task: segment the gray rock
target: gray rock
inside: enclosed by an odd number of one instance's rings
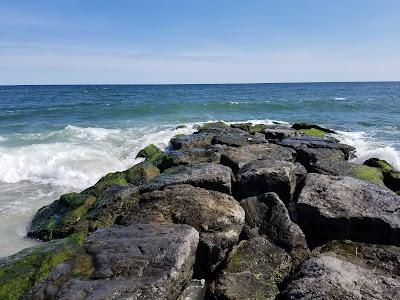
[[[184,184],[190,184],[194,186],[202,187],[207,189],[214,190],[230,194],[231,192],[231,183],[234,178],[230,168],[219,164],[207,163],[200,163],[198,164],[189,164],[170,168],[149,182],[142,185],[139,188],[141,192],[146,192],[161,189],[169,185]]]
[[[299,135],[296,130],[289,128],[267,128],[263,130],[264,135],[267,140],[281,140],[285,138],[294,137]]]
[[[291,268],[291,258],[284,250],[276,246],[263,237],[259,237],[248,241],[243,241],[233,249],[229,256],[227,266],[217,278],[214,293],[217,299],[233,299],[238,300],[243,299],[274,299],[279,292],[278,287],[289,273]]]
[[[201,257],[202,263],[200,267],[206,270],[204,272],[212,272],[216,267],[225,257],[226,253],[232,246],[238,242],[240,233],[244,224],[245,214],[242,208],[239,204],[233,197],[223,193],[207,190],[189,185],[176,185],[166,187],[162,190],[158,190],[142,194],[138,206],[130,211],[127,211],[124,217],[119,222],[124,225],[138,223],[180,223],[189,225],[200,231],[200,243],[198,252]]]
[[[318,125],[306,123],[296,123],[292,125],[292,128],[296,130],[312,129],[316,129],[323,132],[328,133],[336,133],[336,132],[330,129],[318,126]]]
[[[200,147],[211,145],[211,142],[215,134],[204,132],[206,133],[196,133],[188,135],[180,135],[172,138],[170,141],[173,146],[175,150],[191,148]]]
[[[211,146],[200,147],[192,148],[184,148],[179,150],[175,150],[168,153],[167,154],[161,167],[162,169],[166,169],[172,167],[180,165],[188,164],[203,163],[219,163],[221,156],[222,146],[218,145],[213,145]]]
[[[235,124],[231,124],[230,127],[233,128],[238,128],[243,130],[251,134],[260,133],[266,128],[267,128],[267,125],[263,124],[244,123],[237,123]]]
[[[298,219],[300,225],[307,237],[309,244],[318,245],[333,239],[349,239],[364,242],[400,245],[400,197],[387,188],[364,181],[349,177],[338,177],[309,173],[304,186],[299,197],[297,205]]]
[[[246,164],[252,162],[252,161],[268,159],[269,160],[276,160],[289,161],[294,162],[296,156],[296,152],[289,148],[273,144],[267,144],[262,144],[248,145],[241,147],[227,147],[222,150],[221,157],[221,163],[225,165],[230,167],[235,173],[242,167]]]
[[[85,245],[87,256],[91,257],[93,265],[90,275],[84,276],[75,273],[76,262],[71,261],[59,266],[45,281],[35,286],[27,298],[36,300],[47,299],[66,299],[70,300],[99,299],[176,299],[190,280],[198,241],[198,231],[186,225],[161,225],[137,224],[128,227],[116,226],[97,231],[89,237]]]
[[[282,293],[279,299],[365,299],[386,299],[390,300],[397,299],[400,292],[400,282],[399,277],[392,278],[390,275],[377,272],[372,268],[361,266],[351,262],[340,256],[330,253],[324,253],[320,255],[312,258],[304,263],[294,279]]]
[[[339,143],[335,140],[327,138],[323,138],[305,135],[301,135],[303,136],[299,136],[284,138],[280,143],[281,145],[293,148],[297,151],[299,149],[304,147],[311,148],[319,148],[336,149],[342,151],[344,154],[346,159],[352,158],[355,152],[355,148],[351,146],[344,144]]]
[[[212,144],[218,144],[225,145],[233,147],[239,147],[244,146],[250,144],[254,144],[267,143],[263,134],[257,133],[253,135],[246,132],[240,129],[234,128],[228,128],[216,134],[212,140]]]
[[[201,300],[205,299],[208,285],[207,285],[205,280],[203,279],[200,280],[194,279],[190,281],[188,285],[185,289],[180,296],[178,300]]]
[[[276,192],[285,203],[289,203],[292,198],[296,185],[295,166],[292,162],[282,161],[259,160],[245,165],[238,171],[237,178],[237,182],[235,186],[235,194],[241,199],[262,194],[268,192]]]
[[[257,228],[260,234],[265,234],[272,242],[290,252],[291,251],[296,248],[308,249],[304,234],[297,224],[296,224],[290,219],[288,211],[284,204],[279,198],[277,194],[271,192],[255,197],[243,199],[240,203],[245,212],[246,218],[246,224],[253,228]]]

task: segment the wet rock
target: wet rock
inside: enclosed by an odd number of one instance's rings
[[[207,287],[206,281],[204,279],[200,280],[195,279],[190,281],[188,285],[182,293],[178,299],[179,300],[201,300],[205,299],[206,295]]]
[[[240,169],[237,174],[237,182],[235,186],[235,193],[239,199],[263,194],[267,192],[276,192],[285,203],[289,203],[292,198],[296,185],[295,166],[292,162],[283,161],[260,160],[253,162],[247,164]]]
[[[300,225],[306,235],[310,245],[319,245],[327,241],[337,239],[349,239],[364,242],[399,245],[400,241],[400,198],[387,188],[364,181],[349,177],[338,177],[309,173],[304,186],[299,197],[297,205],[298,219]]]
[[[211,122],[209,123],[205,123],[201,126],[199,127],[198,132],[219,132],[229,127],[230,126],[223,122]]]
[[[376,158],[371,158],[364,162],[364,165],[371,167],[378,168],[383,174],[383,181],[386,186],[392,190],[396,192],[400,192],[400,172],[396,171],[387,161]]]
[[[292,128],[296,130],[308,130],[313,129],[321,131],[325,133],[331,133],[335,134],[336,132],[330,129],[318,126],[318,125],[306,123],[296,123],[292,125]]]
[[[111,226],[120,215],[135,205],[139,198],[139,193],[137,188],[132,186],[116,187],[101,196],[96,198],[92,195],[83,193],[71,193],[60,196],[60,199],[40,209],[33,219],[27,236],[38,238],[46,241],[53,239],[66,237],[73,233],[82,232],[87,233],[103,227]]]
[[[220,162],[222,147],[219,145],[210,146],[195,148],[189,148],[177,150],[169,152],[161,167],[162,169],[166,169],[175,166],[187,164],[204,163],[218,163]]]
[[[345,160],[353,157],[355,152],[355,148],[351,146],[344,144],[339,143],[334,140],[327,138],[323,138],[311,136],[304,135],[300,136],[285,138],[279,143],[284,146],[290,147],[296,150],[296,151],[300,149],[305,147],[310,148],[319,148],[336,149],[342,151],[345,156]]]
[[[307,261],[302,265],[300,270],[279,297],[279,299],[389,299],[396,299],[400,292],[400,277],[393,277],[389,274],[383,274],[372,268],[354,263],[339,255],[333,254],[328,252],[312,258]]]
[[[191,277],[195,254],[198,242],[198,232],[189,226],[178,224],[162,225],[136,224],[128,227],[116,226],[97,231],[89,237],[85,245],[85,250],[93,262],[93,269],[87,277],[74,273],[73,261],[63,265],[53,271],[46,281],[36,285],[31,291],[28,298],[36,300],[53,299],[69,299],[73,300],[94,299],[143,299],[176,299],[189,281]]]
[[[246,164],[252,162],[252,161],[268,159],[269,160],[278,160],[294,162],[296,156],[296,152],[289,148],[273,144],[257,144],[253,145],[248,145],[241,147],[228,147],[222,150],[221,157],[221,164],[228,166],[235,172],[236,172]]]
[[[145,158],[147,162],[148,161],[152,163],[156,166],[158,166],[162,163],[165,158],[165,153],[156,146],[152,144],[139,151],[138,155],[137,153],[137,158]]]
[[[174,167],[168,169],[163,173],[156,177],[151,181],[140,186],[140,191],[145,192],[157,190],[161,189],[169,185],[184,184],[190,184],[194,186],[201,187],[212,190],[214,190],[230,194],[231,192],[231,183],[234,177],[230,168],[218,164],[208,163],[201,163],[197,164],[191,164]]]
[[[294,249],[300,248],[304,249],[308,249],[305,237],[298,225],[291,220],[287,209],[276,193],[271,192],[259,196],[243,199],[240,203],[245,212],[246,220],[246,224],[253,228],[256,228],[260,234],[266,235],[272,242],[290,252]]]
[[[298,156],[298,160],[302,162],[307,167],[309,172],[328,175],[343,176],[348,176],[368,181],[382,185],[384,184],[384,177],[381,171],[376,168],[358,164],[353,162],[346,161],[342,151],[336,149],[318,148],[302,148],[297,150]]]
[[[234,198],[226,194],[214,191],[210,191],[189,185],[176,185],[166,187],[162,190],[158,190],[142,194],[137,207],[126,214],[120,221],[121,224],[146,223],[181,223],[190,225],[200,232],[200,240],[199,251],[202,261],[202,265],[205,269],[213,271],[226,255],[226,251],[233,245],[237,243],[244,223],[245,214],[242,208]]]
[[[177,136],[171,139],[171,143],[176,150],[182,149],[203,147],[211,145],[211,142],[215,134],[209,133],[193,133],[195,134]]]
[[[81,247],[84,241],[84,235],[74,235],[66,239],[57,240],[46,243],[30,248],[25,249],[18,253],[8,257],[0,258],[0,299],[22,299],[24,296],[33,285],[40,282],[45,279],[54,268],[68,259],[73,256],[76,251]]]
[[[278,287],[289,273],[291,266],[291,258],[284,250],[276,246],[264,238],[259,237],[248,241],[243,241],[233,249],[229,256],[228,262],[226,267],[218,277],[216,283],[214,293],[218,299],[274,299],[279,292]]]
[[[267,143],[263,134],[255,133],[257,134],[253,135],[239,129],[231,128],[229,130],[225,130],[221,132],[216,134],[212,140],[212,144],[218,144],[225,145],[233,147],[239,147],[244,146],[250,144],[256,144]]]

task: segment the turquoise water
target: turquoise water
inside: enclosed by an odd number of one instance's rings
[[[400,169],[400,82],[386,83],[325,83],[269,84],[202,85],[143,85],[55,86],[0,86],[0,177],[0,238],[6,246],[0,248],[0,256],[10,254],[32,244],[31,240],[24,238],[29,221],[37,209],[59,197],[61,193],[74,190],[78,191],[94,183],[108,172],[125,169],[137,162],[136,153],[147,144],[154,143],[165,148],[170,137],[178,133],[191,133],[193,124],[212,120],[269,122],[273,120],[288,122],[313,122],[339,130],[339,138],[357,148],[358,157],[356,161],[360,162],[374,155],[386,159]],[[180,124],[187,124],[188,128],[175,130]]]

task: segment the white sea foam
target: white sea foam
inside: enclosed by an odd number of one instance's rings
[[[348,98],[342,97],[335,97],[334,100],[345,100]]]
[[[247,101],[233,101],[229,102],[230,104],[235,105],[245,104],[249,104],[249,102]]]
[[[7,138],[2,136],[0,136],[0,142],[8,141],[7,140]]]
[[[340,131],[337,136],[339,140],[356,148],[356,156],[353,160],[358,163],[363,163],[368,159],[374,157],[388,161],[395,169],[400,170],[400,152],[391,145],[384,144],[383,141],[378,141],[369,135],[364,132],[360,131],[356,132],[346,132]]]

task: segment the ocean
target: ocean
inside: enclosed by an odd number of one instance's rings
[[[151,143],[166,148],[170,138],[176,134],[192,132],[195,124],[210,121],[223,120],[229,122],[252,121],[258,123],[270,123],[275,120],[289,123],[300,122],[311,122],[337,130],[339,139],[356,147],[358,156],[355,160],[361,163],[369,157],[384,158],[400,170],[400,82],[370,83],[317,83],[194,85],[103,85],[51,86],[0,86],[0,256],[9,255],[38,242],[25,237],[31,219],[39,208],[52,202],[65,192],[80,191],[93,184],[106,173],[127,169],[138,161],[135,157],[140,149]],[[180,124],[187,127],[176,129]]]

